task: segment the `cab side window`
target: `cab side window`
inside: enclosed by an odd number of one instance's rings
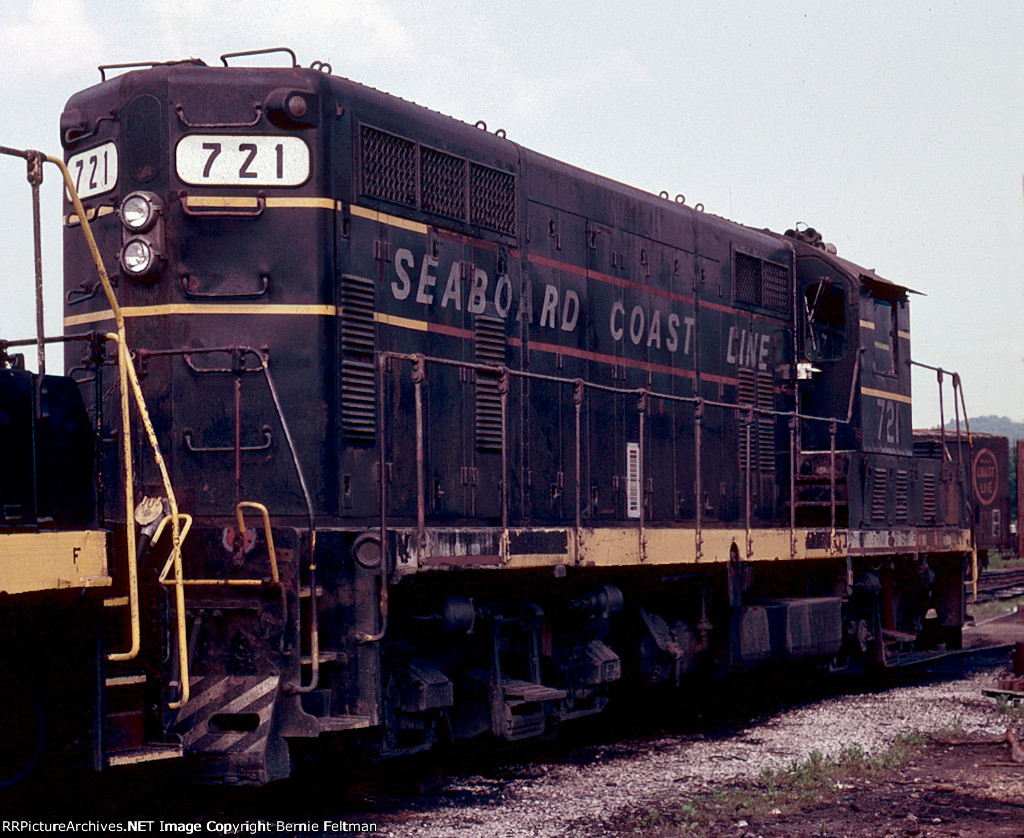
[[[892,303],[875,299],[874,304],[873,320],[874,328],[874,345],[875,371],[882,373],[894,373],[897,369],[898,338],[897,321],[897,310]]]
[[[846,291],[826,278],[805,288],[804,296],[805,332],[805,348],[810,361],[834,361],[844,356],[847,350]]]

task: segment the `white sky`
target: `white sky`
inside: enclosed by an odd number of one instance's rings
[[[281,46],[294,48],[302,65],[325,60],[340,74],[472,123],[480,119],[525,146],[652,192],[681,193],[716,214],[781,232],[801,221],[817,228],[844,256],[927,295],[912,299],[912,357],[962,373],[970,415],[997,414],[1024,420],[1024,4],[1010,0],[985,2],[741,2],[737,0],[451,2],[383,0],[179,0],[152,4],[126,0],[4,0],[0,7],[0,144],[59,153],[58,119],[69,95],[98,81],[97,64],[199,57],[214,65],[225,52]],[[0,335],[13,338],[33,335],[34,303],[29,194],[21,161],[0,159],[5,218],[0,228]],[[60,331],[60,198],[54,169],[44,185],[44,268],[49,284],[47,330]],[[915,425],[933,425],[938,419],[934,375],[915,376]]]

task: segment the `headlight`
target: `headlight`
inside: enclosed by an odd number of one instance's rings
[[[157,255],[151,242],[141,237],[135,237],[128,240],[122,247],[120,259],[122,267],[129,275],[142,276],[149,274],[156,267]]]
[[[119,211],[122,222],[126,228],[135,233],[145,232],[153,226],[162,208],[159,199],[151,193],[143,192],[136,192],[129,195],[122,201]]]

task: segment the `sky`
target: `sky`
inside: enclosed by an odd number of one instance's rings
[[[64,103],[76,91],[100,81],[97,65],[199,58],[215,65],[225,53],[288,45],[303,66],[322,60],[344,76],[474,124],[480,119],[524,146],[653,193],[682,194],[708,211],[756,227],[784,231],[800,221],[816,228],[845,257],[921,293],[911,301],[912,358],[961,373],[968,413],[1024,417],[1024,3],[1007,0],[985,2],[818,2],[714,0],[455,2],[451,0],[184,0],[152,4],[126,0],[5,0],[0,6],[0,145],[60,153],[58,122]],[[32,337],[35,317],[29,193],[23,162],[2,158],[0,187],[7,209],[0,231],[0,337]],[[42,186],[46,330],[60,332],[60,192],[54,168]],[[914,373],[914,422],[919,428],[938,424],[938,393],[934,373]]]

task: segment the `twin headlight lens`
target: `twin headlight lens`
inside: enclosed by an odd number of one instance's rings
[[[162,208],[158,205],[156,196],[145,192],[135,192],[126,197],[122,202],[119,210],[122,222],[126,228],[134,232],[141,233],[150,229],[155,222]]]
[[[128,275],[138,278],[147,277],[159,270],[163,263],[164,257],[156,241],[158,231],[153,231],[163,211],[163,205],[159,198],[151,192],[133,192],[123,199],[119,209],[119,213],[125,233],[120,254],[121,267]]]
[[[155,252],[151,243],[144,238],[139,237],[128,240],[123,246],[121,252],[121,262],[123,267],[129,274],[139,276],[148,274],[156,264]]]

